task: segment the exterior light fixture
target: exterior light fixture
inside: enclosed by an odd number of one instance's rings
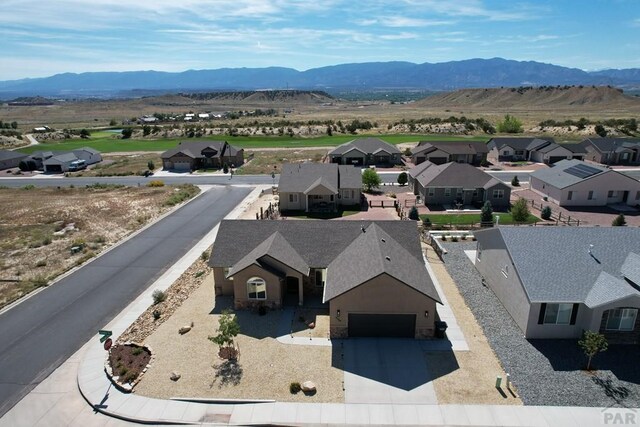
[[[339,319],[340,319],[341,312],[339,308],[336,313],[336,318]]]
[[[429,312],[427,309],[425,312],[425,318],[428,318],[429,316]]]

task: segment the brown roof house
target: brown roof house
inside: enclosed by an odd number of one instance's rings
[[[487,158],[488,148],[486,143],[477,141],[461,142],[433,141],[421,141],[416,147],[411,150],[411,154],[412,162],[417,165],[426,161],[436,164],[442,164],[450,162],[465,163],[476,165],[480,165]]]
[[[377,165],[391,165],[402,164],[401,151],[396,147],[378,138],[359,138],[341,145],[328,153],[331,163],[362,166]]]
[[[531,189],[552,201],[560,206],[603,206],[620,203],[634,206],[640,204],[640,182],[633,178],[611,169],[605,167],[576,160],[564,160],[557,163],[552,167],[535,171],[530,174],[530,185]]]
[[[224,141],[189,141],[181,143],[176,147],[161,154],[164,170],[188,171],[205,168],[221,168],[226,164],[231,167],[238,167],[244,163],[244,150],[233,146]]]
[[[418,338],[433,337],[436,317],[436,303],[440,303],[440,297],[426,268],[415,222],[409,221],[325,221],[318,220],[289,221],[222,220],[209,263],[214,271],[215,295],[232,295],[236,309],[265,306],[271,308],[279,308],[286,304],[303,305],[305,301],[319,299],[330,306],[330,337],[337,338],[352,336],[388,336]]]
[[[475,265],[481,275],[527,338],[579,338],[585,329],[604,333],[610,343],[640,343],[640,318],[637,313],[640,308],[640,229],[620,227],[499,227],[476,232],[477,246]]]
[[[351,165],[342,165],[327,163],[301,163],[297,164],[283,164],[278,187],[280,211],[299,210],[307,212],[336,212],[340,207],[358,205],[361,199],[362,185],[361,170]]]
[[[469,164],[450,162],[439,166],[427,161],[416,166],[408,171],[409,188],[420,198],[420,202],[426,205],[448,205],[453,207],[474,206],[478,207],[490,200],[493,207],[508,207],[510,203],[510,186]]]

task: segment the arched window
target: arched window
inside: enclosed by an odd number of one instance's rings
[[[261,300],[266,300],[267,297],[266,292],[266,284],[265,280],[259,277],[251,277],[247,282],[247,293],[248,299]]]

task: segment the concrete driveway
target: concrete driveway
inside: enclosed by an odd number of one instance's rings
[[[341,342],[344,355],[344,373],[345,403],[413,404],[437,404],[436,395],[426,363],[426,359],[419,341],[407,339],[361,338],[350,338]]]

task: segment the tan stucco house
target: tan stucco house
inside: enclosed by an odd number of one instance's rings
[[[164,170],[189,171],[204,168],[222,168],[226,164],[230,167],[240,167],[244,162],[244,150],[233,146],[224,141],[190,141],[181,143],[176,147],[171,149],[161,154]]]
[[[586,152],[585,159],[608,165],[636,165],[640,164],[640,138],[587,138],[579,144]]]
[[[475,265],[486,285],[490,287],[527,338],[579,338],[585,329],[604,333],[610,343],[640,343],[640,319],[637,314],[640,307],[640,229],[621,227],[498,227],[476,232],[477,246]]]
[[[209,264],[214,269],[215,295],[233,295],[235,309],[264,306],[275,310],[287,304],[302,305],[308,300],[319,299],[330,307],[330,337],[335,338],[354,336],[388,336],[426,338],[434,336],[437,304],[441,299],[426,268],[415,221],[322,221],[318,220],[286,221],[224,220],[220,225]]]
[[[621,203],[633,206],[640,204],[640,182],[631,177],[614,170],[594,164],[576,160],[564,160],[557,163],[551,168],[537,170],[530,174],[530,188],[560,206],[603,206]]]
[[[359,138],[341,145],[328,153],[331,163],[360,166],[378,165],[383,166],[390,166],[398,164],[402,164],[402,158],[400,150],[396,147],[378,138]]]
[[[569,160],[573,159],[582,160],[586,154],[584,147],[579,144],[558,144],[551,138],[523,137],[496,137],[489,140],[487,144],[489,150],[488,159],[493,162],[514,161],[527,161],[538,162],[548,164],[553,164],[562,160]]]
[[[476,165],[480,165],[487,158],[488,148],[486,143],[478,141],[461,142],[457,141],[450,142],[448,141],[422,141],[410,151],[413,164],[418,165],[426,161],[436,164],[442,164],[450,162],[465,163]]]
[[[334,212],[346,206],[358,206],[361,200],[362,186],[361,170],[355,166],[324,163],[300,163],[296,164],[284,164],[281,173],[278,187],[280,210],[284,212],[301,210],[307,212]]]

